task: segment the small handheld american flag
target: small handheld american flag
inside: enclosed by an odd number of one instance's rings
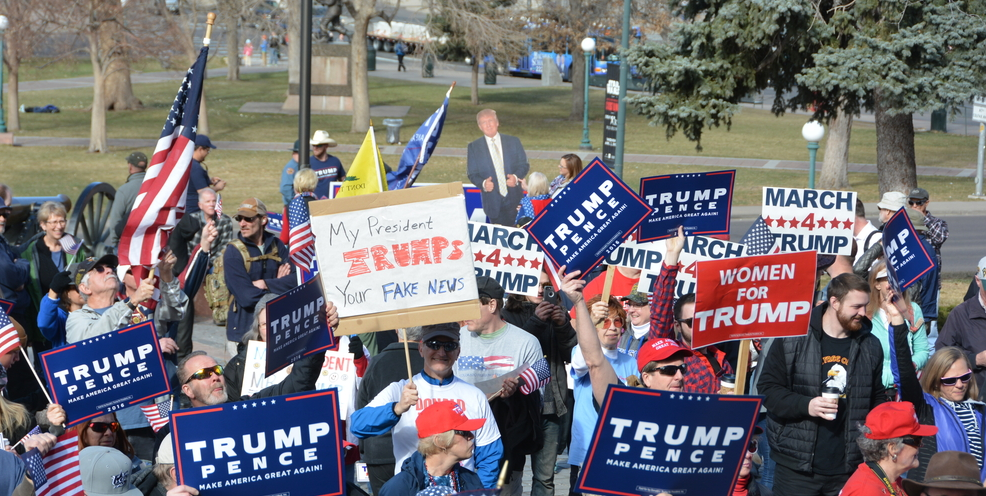
[[[172,405],[172,400],[170,397],[168,400],[151,405],[143,406],[141,408],[152,428],[155,433],[169,423],[169,415]]]
[[[9,317],[5,311],[0,307],[0,355],[6,354],[17,349],[20,344],[18,334]]]
[[[35,448],[33,448],[22,455],[21,455],[35,487],[40,487],[47,483],[47,477],[40,452]]]
[[[36,485],[36,496],[67,496],[84,495],[80,470],[78,452],[78,433],[74,428],[58,437],[55,445],[43,458],[44,468],[48,482],[41,486]]]
[[[548,383],[551,377],[549,364],[545,358],[541,358],[528,368],[521,373],[519,377],[522,381],[519,389],[522,394],[528,395],[536,391]]]
[[[311,229],[310,216],[307,203],[304,197],[299,195],[290,202],[288,209],[288,221],[290,226],[289,241],[290,248],[289,252],[291,260],[303,275],[303,281],[307,281],[314,275],[312,269],[315,256],[314,236]]]

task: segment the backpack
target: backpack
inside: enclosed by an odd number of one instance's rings
[[[252,266],[252,263],[256,261],[273,260],[279,264],[284,260],[280,252],[280,246],[275,243],[276,253],[268,253],[255,257],[250,256],[246,246],[241,240],[236,238],[227,245],[237,249],[244,261],[246,273],[249,274]],[[224,291],[225,289],[228,296],[226,300],[227,312],[230,307],[235,310],[235,297],[226,290],[223,278]],[[223,317],[224,322],[226,314],[224,312]]]

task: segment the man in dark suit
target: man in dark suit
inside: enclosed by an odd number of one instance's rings
[[[498,129],[499,123],[495,111],[491,109],[484,109],[477,114],[478,124],[485,136],[470,143],[468,147],[467,162],[467,170],[470,181],[481,189],[483,209],[493,224],[514,226],[523,191],[520,180],[526,176],[529,170],[529,164],[521,142],[517,137],[499,134]]]

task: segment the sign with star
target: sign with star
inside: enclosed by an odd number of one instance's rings
[[[334,496],[343,494],[343,434],[340,429],[338,394],[337,390],[326,390],[172,411],[170,417],[172,439],[178,483],[196,488],[204,496],[237,496],[245,494],[289,494],[293,496]]]
[[[531,296],[538,296],[540,291],[540,276],[544,255],[537,244],[524,229],[474,222],[469,222],[469,229],[475,272],[477,276],[487,276],[497,280],[507,293]]]
[[[696,287],[696,264],[700,261],[741,257],[747,255],[747,247],[741,244],[703,236],[686,236],[683,249],[679,256],[680,269],[675,280],[675,299],[694,292]],[[639,244],[627,242],[607,258],[607,264],[636,268],[641,270],[638,286],[640,292],[650,293],[654,291],[654,286],[658,280],[666,251],[666,239],[653,242]]]
[[[640,196],[654,211],[639,227],[638,240],[643,242],[675,237],[679,226],[683,226],[685,235],[704,235],[729,234],[731,203],[735,174],[735,170],[712,172],[674,174],[642,178],[640,184]]]
[[[762,217],[766,225],[777,240],[781,253],[814,250],[821,254],[842,255],[849,256],[852,252],[853,231],[857,193],[850,191],[839,191],[787,188],[763,187]]]
[[[753,433],[761,402],[760,396],[715,395],[653,390],[612,385],[608,388],[591,441],[590,449],[578,481],[579,492],[626,496],[664,493],[677,494],[727,496],[731,494]]]
[[[63,406],[69,419],[65,426],[75,425],[95,417],[140,403],[169,392],[170,386],[153,321],[152,320],[44,352],[40,356],[53,401]]]

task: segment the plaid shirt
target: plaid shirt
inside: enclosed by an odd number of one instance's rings
[[[688,372],[684,377],[683,389],[685,392],[718,394],[720,387],[719,379],[722,375],[734,373],[732,367],[725,359],[725,354],[713,346],[708,346],[700,353],[685,358],[685,362],[688,368]],[[673,328],[674,319],[673,310],[674,300],[675,280],[681,265],[669,266],[663,263],[651,297],[651,328],[647,340],[663,338],[675,339],[682,346],[688,349],[675,335]],[[719,365],[718,375],[710,360],[704,354],[711,356]]]
[[[941,252],[941,247],[948,238],[949,235],[947,223],[943,220],[930,214],[930,212],[925,215],[925,225],[927,229],[925,236],[934,248],[939,271],[941,270],[942,263]],[[939,277],[939,291],[942,286],[942,281]]]
[[[223,213],[217,216],[215,224],[218,234],[210,248],[210,265],[214,265],[217,260],[222,257],[225,250],[226,245],[233,240],[235,236],[233,219]],[[189,253],[193,253],[196,246],[198,246],[201,239],[201,227],[196,232],[192,239],[188,240],[188,249]],[[207,221],[204,214],[201,210],[188,215],[195,216],[200,226],[204,226]]]

